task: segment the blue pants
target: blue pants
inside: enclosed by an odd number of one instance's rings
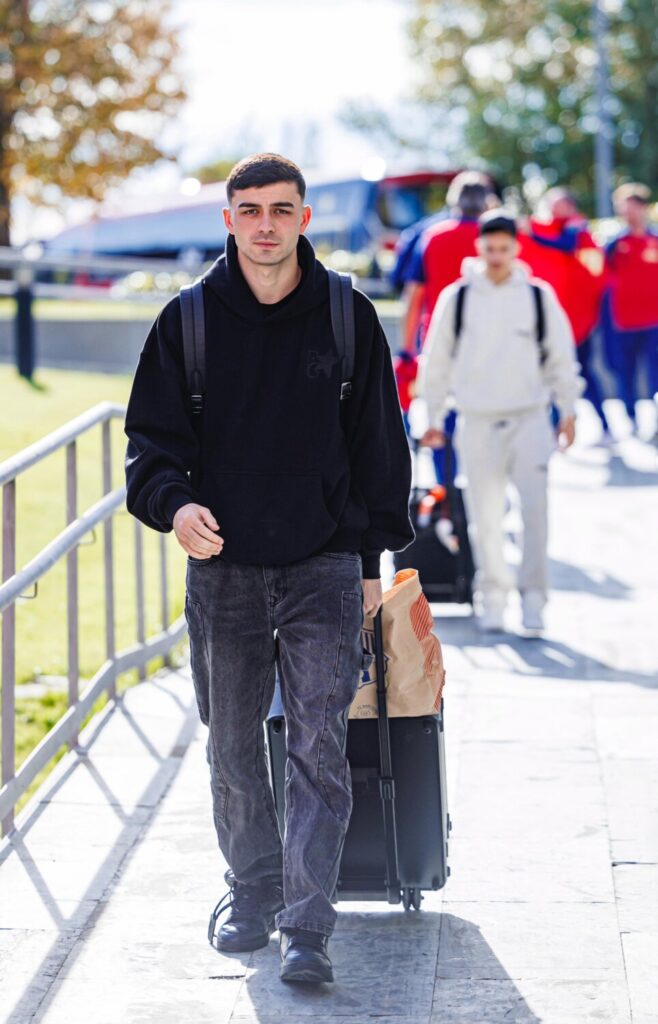
[[[457,473],[457,462],[455,450],[453,445],[452,452],[452,466],[450,470],[447,465],[446,458],[446,448],[433,449],[433,457],[436,477],[439,484],[446,484],[448,473],[450,473],[452,480]],[[456,411],[451,411],[446,417],[444,424],[444,432],[448,437],[452,438],[454,434],[456,421]]]
[[[603,406],[603,391],[599,380],[591,364],[593,343],[592,335],[576,347],[576,353],[582,375],[586,383],[586,387],[583,397],[591,403],[597,414],[605,431],[610,430]]]
[[[640,364],[644,362],[650,397],[655,396],[658,391],[658,326],[634,331],[622,331],[615,329],[613,342],[614,348],[614,360],[611,368],[616,377],[619,396],[623,403],[630,419],[635,422],[635,404],[638,398],[637,378]]]
[[[363,602],[361,557],[358,552],[327,552],[282,566],[229,563],[221,554],[200,560],[188,557],[185,608],[189,634],[192,676],[201,721],[209,727],[205,756],[209,764],[214,823],[221,852],[238,882],[249,883],[283,879],[285,908],[276,915],[276,927],[298,927],[331,935],[337,915],[330,901],[337,882],[340,858],[352,808],[351,774],[345,751],[348,713],[367,656],[362,644]],[[271,705],[275,684],[276,629],[280,651],[282,696],[287,726],[287,750],[285,835],[282,844],[265,756],[263,723]]]
[[[604,297],[601,320],[604,336],[605,355],[610,369],[616,379],[618,394],[624,405],[629,418],[635,423],[635,404],[638,398],[637,379],[640,364],[644,361],[650,397],[654,397],[658,391],[658,325],[638,330],[620,330],[613,322],[609,291]]]

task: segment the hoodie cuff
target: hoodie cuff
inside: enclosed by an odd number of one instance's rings
[[[163,503],[162,508],[164,516],[168,524],[173,528],[173,520],[176,513],[183,505],[197,501],[196,497],[192,496],[187,492],[180,490],[170,490]]]
[[[381,552],[368,552],[367,554],[362,552],[362,578],[367,579],[377,579],[381,578],[380,563]]]

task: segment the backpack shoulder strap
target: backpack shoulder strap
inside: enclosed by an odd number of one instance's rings
[[[191,399],[193,416],[199,415],[202,411],[205,386],[205,317],[203,287],[203,282],[200,278],[191,285],[181,287],[180,293],[181,316],[186,380]]]
[[[452,352],[453,359],[456,354],[459,340],[463,325],[464,304],[468,285],[464,283],[459,286],[456,295],[456,299],[454,313],[454,322],[453,327],[455,340]]]
[[[544,305],[542,295],[542,290],[540,286],[536,284],[531,284],[535,306],[536,324],[535,328],[541,366],[546,361],[547,355],[544,344],[546,329]]]
[[[340,399],[344,400],[350,396],[352,388],[352,378],[354,373],[355,351],[355,328],[353,291],[351,275],[328,269],[330,308],[332,327],[337,350],[341,364],[341,384]]]

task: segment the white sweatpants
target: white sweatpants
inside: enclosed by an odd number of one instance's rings
[[[542,407],[518,413],[492,416],[488,415],[461,414],[458,419],[455,438],[461,468],[467,479],[465,499],[473,536],[477,568],[476,584],[485,605],[502,599],[514,584],[512,573],[504,558],[503,520],[505,512],[505,496],[508,483],[512,483],[519,493],[523,526],[522,558],[518,573],[517,584],[521,594],[532,591],[546,601],[548,582],[547,546],[547,474],[549,457],[556,444],[547,409]]]

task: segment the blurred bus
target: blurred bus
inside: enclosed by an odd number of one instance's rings
[[[308,176],[306,201],[313,211],[307,234],[319,258],[338,269],[353,271],[360,279],[360,286],[371,294],[386,294],[389,290],[386,278],[396,241],[401,231],[444,206],[447,187],[457,172],[420,171],[415,173],[382,176],[378,181],[357,177],[327,179]],[[154,201],[140,200],[139,208],[98,214],[82,224],[70,227],[42,244],[50,254],[109,255],[142,258],[176,258],[183,268],[201,260],[213,260],[223,252],[226,236],[221,207],[227,206],[224,182],[202,185],[194,195],[169,197]]]

